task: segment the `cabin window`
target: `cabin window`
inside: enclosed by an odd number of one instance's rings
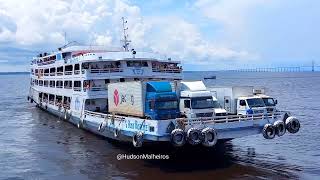
[[[192,101],[188,100],[184,100],[184,108],[190,108],[190,102]]]
[[[120,78],[120,82],[125,82],[125,79],[124,78]]]
[[[74,86],[73,84],[74,89],[73,87],[74,91],[81,91],[81,81],[74,81]]]
[[[80,65],[79,64],[75,64],[74,67],[74,74],[80,74]]]
[[[64,81],[64,88],[67,89],[72,89],[72,81]]]
[[[55,105],[58,106],[62,106],[62,96],[56,96]]]
[[[51,94],[49,94],[49,104],[55,105],[54,104],[55,95]]]
[[[49,76],[49,69],[45,69],[44,72],[44,76]]]
[[[148,67],[148,63],[145,61],[127,61],[127,67]]]
[[[44,82],[44,86],[47,87],[48,87],[48,81],[46,79]]]
[[[246,104],[245,100],[240,100],[240,106],[246,106]]]
[[[105,79],[105,84],[109,84],[110,83],[110,79]]]
[[[63,88],[63,81],[57,81],[56,84],[56,88]]]
[[[67,65],[69,66],[65,66],[65,73],[63,74],[68,75],[72,75],[73,67],[72,65]]]
[[[50,76],[55,76],[56,68],[50,68]]]
[[[61,66],[62,67],[57,67],[57,75],[59,76],[63,75],[63,67]]]

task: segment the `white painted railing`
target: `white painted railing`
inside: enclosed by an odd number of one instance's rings
[[[182,71],[182,69],[176,68],[172,69],[168,68],[164,69],[156,68],[152,68],[153,73],[154,72],[167,73],[181,73]]]
[[[95,74],[99,73],[97,74],[106,73],[110,73],[119,72],[123,72],[123,68],[109,68],[105,69],[93,69],[87,70],[91,73]]]
[[[65,71],[65,73],[63,74],[68,75],[72,75],[72,71]]]

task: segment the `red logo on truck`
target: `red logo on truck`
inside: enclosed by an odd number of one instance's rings
[[[114,97],[114,104],[117,106],[119,103],[119,94],[117,90],[118,89],[114,90],[113,99]]]

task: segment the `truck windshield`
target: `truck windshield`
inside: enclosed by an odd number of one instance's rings
[[[264,101],[260,98],[253,98],[251,99],[247,99],[248,106],[251,107],[265,107]]]
[[[273,98],[263,98],[263,100],[266,106],[275,106],[275,103]]]
[[[212,97],[200,97],[196,98],[191,98],[191,107],[194,109],[199,109],[214,108],[214,105]]]
[[[213,108],[222,108],[219,102],[217,101],[213,101]]]
[[[178,104],[176,100],[171,100],[173,101],[156,101],[156,109],[160,110],[169,109],[176,109],[178,108]]]

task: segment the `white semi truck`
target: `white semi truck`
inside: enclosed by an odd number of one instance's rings
[[[264,102],[262,98],[253,94],[253,86],[235,86],[233,87],[214,87],[210,88],[210,90],[217,99],[218,101],[222,106],[228,113],[229,114],[239,114],[237,115],[254,114],[263,113],[267,112],[267,110]]]
[[[216,98],[212,96],[212,92],[208,91],[206,87],[202,81],[181,81],[176,84],[176,89],[177,93],[180,98],[180,101],[179,106],[181,114],[189,118],[205,117],[220,116],[226,115],[226,110],[222,108]]]

